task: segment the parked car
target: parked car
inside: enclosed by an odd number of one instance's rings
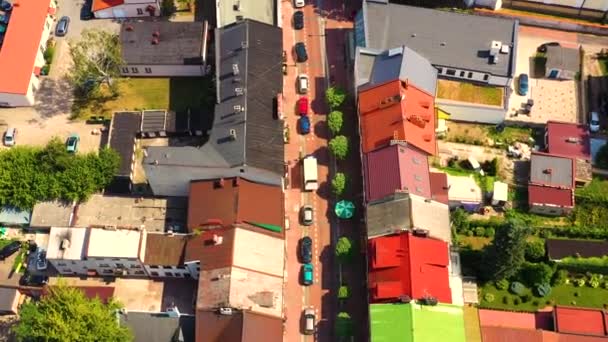
[[[21,242],[17,241],[13,241],[4,247],[0,250],[0,260],[3,260],[9,257],[18,251],[21,247]]]
[[[48,265],[46,257],[46,251],[42,250],[39,250],[36,256],[36,269],[40,271],[46,270]]]
[[[293,21],[294,29],[299,30],[300,30],[304,28],[304,13],[301,11],[295,11],[293,17]]]
[[[299,247],[299,255],[302,262],[303,263],[310,263],[312,260],[312,242],[313,242],[311,238],[307,236],[306,236],[301,239],[300,238]]]
[[[61,37],[66,35],[67,34],[70,21],[70,18],[66,16],[62,16],[57,23],[55,31],[55,35]]]
[[[78,134],[76,133],[72,133],[68,138],[66,142],[66,146],[67,152],[72,153],[76,153],[78,149],[79,141],[80,139]]]
[[[300,8],[305,6],[305,0],[294,0],[294,7],[299,8]]]
[[[312,264],[308,263],[302,265],[301,269],[302,277],[302,284],[306,286],[312,285],[313,283],[313,276],[314,272]]]
[[[600,128],[599,116],[598,112],[592,112],[590,113],[589,128],[590,132],[594,133],[599,132]]]
[[[313,308],[308,308],[304,310],[304,334],[306,335],[310,335],[314,334],[315,330],[316,323],[315,322],[316,318],[315,317],[315,312]]]
[[[302,225],[309,226],[313,224],[314,213],[313,208],[313,207],[309,205],[306,205],[301,208],[301,219]]]
[[[81,8],[81,11],[80,16],[81,20],[88,20],[93,19],[94,15],[92,11],[92,0],[85,0]]]
[[[541,45],[537,48],[537,51],[542,53],[546,53],[549,46],[560,46],[560,43],[558,42],[549,42]]]
[[[295,46],[296,58],[297,62],[306,62],[308,59],[308,57],[306,49],[305,44],[301,42],[299,42],[295,44]]]
[[[297,78],[297,88],[299,93],[301,94],[305,94],[308,92],[309,86],[309,79],[307,75],[305,74],[299,74]]]
[[[307,97],[301,97],[298,101],[298,114],[302,116],[306,116],[308,113],[309,106],[309,102]]]
[[[518,86],[517,90],[520,95],[527,95],[529,86],[528,82],[529,82],[527,74],[520,74],[518,80]]]
[[[299,129],[301,134],[305,135],[310,133],[311,127],[311,125],[310,120],[308,116],[301,116],[298,122]]]
[[[48,276],[40,275],[32,275],[28,273],[26,273],[21,277],[19,281],[19,285],[24,286],[42,286],[47,284],[49,279],[49,277]]]
[[[16,128],[10,128],[10,126],[4,134],[3,142],[5,146],[14,146],[16,143],[16,138],[17,132]]]

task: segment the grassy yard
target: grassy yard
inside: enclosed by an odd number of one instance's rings
[[[446,140],[461,143],[488,146],[492,147],[500,144],[502,146],[519,142],[528,142],[534,133],[531,128],[513,127],[505,127],[501,133],[496,130],[496,126],[492,125],[448,122],[448,131],[446,136]]]
[[[476,250],[482,250],[483,248],[491,243],[492,239],[487,237],[465,236],[467,235],[458,235],[458,239],[460,244],[469,246],[471,249]]]
[[[473,103],[498,106],[502,105],[503,97],[503,88],[477,85],[471,83],[445,80],[438,80],[438,84],[437,97],[450,100],[469,102]]]
[[[601,20],[588,20],[577,18],[570,17],[565,15],[553,14],[547,14],[522,10],[510,9],[506,9],[504,8],[497,11],[499,13],[509,14],[516,15],[523,15],[537,17],[543,19],[548,19],[562,21],[566,20],[571,22],[583,24],[587,24],[591,23],[594,24],[601,25]]]

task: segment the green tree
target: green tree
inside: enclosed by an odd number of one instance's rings
[[[338,135],[329,141],[329,149],[332,154],[339,160],[343,160],[347,157],[349,150],[349,142],[348,138],[343,135]]]
[[[350,291],[347,285],[341,285],[338,290],[338,299],[344,300],[350,297]]]
[[[595,158],[596,167],[604,169],[608,169],[608,144],[604,144],[598,151]]]
[[[452,225],[456,228],[457,232],[462,233],[463,233],[469,229],[470,225],[469,218],[468,220],[468,215],[465,210],[461,209],[462,208],[457,208],[453,213],[452,211],[451,217]]]
[[[343,89],[336,87],[329,87],[326,91],[325,95],[326,101],[332,111],[333,110],[338,108],[342,105],[346,99],[346,93]]]
[[[114,79],[120,76],[120,67],[124,64],[121,53],[121,44],[118,35],[104,30],[95,30],[87,29],[82,32],[79,40],[70,42],[70,53],[73,63],[68,78],[75,90],[78,96],[86,98],[90,97],[102,84],[106,85],[114,97],[119,93]]]
[[[521,220],[513,218],[509,218],[504,226],[499,227],[496,232],[492,244],[488,246],[485,255],[485,261],[483,274],[491,280],[508,279],[517,274],[525,260],[524,253],[528,233],[528,229]]]
[[[555,286],[561,285],[565,284],[568,279],[568,271],[564,269],[561,269],[554,273],[551,284]]]
[[[545,254],[545,245],[543,240],[533,240],[535,241],[531,241],[527,242],[525,249],[525,256],[526,260],[531,261],[539,261],[544,258]]]
[[[352,257],[353,250],[352,241],[347,237],[340,237],[337,242],[335,252],[338,259],[342,263],[350,261]]]
[[[554,271],[552,267],[544,263],[526,263],[522,266],[521,273],[522,279],[531,287],[536,284],[540,284],[549,283],[554,273]]]
[[[353,324],[350,315],[346,312],[340,312],[337,316],[335,323],[335,333],[340,337],[348,337],[353,335]]]
[[[112,301],[105,306],[98,298],[88,299],[81,290],[68,287],[64,285],[49,288],[49,294],[42,297],[40,301],[30,301],[23,304],[20,310],[20,320],[13,330],[20,341],[82,342],[105,341],[111,342],[132,341],[132,335],[129,329],[117,323],[115,311],[121,307],[120,303]]]
[[[332,192],[336,195],[340,196],[344,192],[346,185],[346,177],[344,173],[336,173],[332,180],[331,184],[332,188]]]
[[[343,113],[339,111],[332,111],[328,116],[327,122],[329,128],[333,135],[335,135],[339,133],[342,128],[343,124]]]

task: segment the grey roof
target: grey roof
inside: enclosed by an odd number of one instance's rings
[[[131,176],[131,166],[133,161],[135,148],[135,137],[140,128],[141,116],[139,112],[118,112],[113,115],[109,135],[108,146],[117,151],[120,156],[121,161],[117,175],[120,176]]]
[[[150,147],[145,162],[146,174],[155,194],[181,196],[183,192],[187,193],[187,183],[194,179],[208,179],[240,175],[246,178],[253,173],[259,176],[249,176],[251,180],[276,184],[283,174],[284,154],[283,131],[283,122],[276,117],[276,97],[282,90],[282,32],[280,28],[251,20],[250,19],[216,30],[216,60],[221,62],[216,64],[216,77],[217,103],[215,107],[214,119],[208,141],[200,147]]]
[[[134,337],[134,342],[190,342],[195,340],[195,317],[190,315],[181,315],[178,317],[170,317],[167,313],[141,312],[128,311],[124,313],[119,313],[119,319],[121,324],[127,326],[132,330]]]
[[[7,225],[29,225],[32,212],[31,210],[22,210],[15,207],[8,206],[0,207],[0,224]]]
[[[530,182],[537,184],[547,185],[556,187],[573,188],[574,184],[574,166],[573,159],[566,157],[535,153],[531,155]]]
[[[546,57],[547,57],[546,66],[547,69],[553,69],[566,70],[574,72],[578,72],[580,69],[580,53],[578,49],[566,48],[559,46],[547,46],[547,50]]]
[[[142,21],[138,22],[130,21],[122,23],[120,34],[123,61],[127,64],[164,65],[196,65],[203,64],[202,56],[203,42],[203,22],[197,22]],[[152,42],[155,38],[159,41],[156,45]],[[153,33],[158,33],[156,38]]]
[[[380,200],[370,202],[367,206],[367,214],[366,214],[368,238],[378,236],[391,234],[396,231],[409,229],[412,227],[410,198],[408,193],[402,192],[396,192],[395,194]]]
[[[75,205],[72,203],[68,203],[60,201],[45,201],[43,202],[39,202],[33,207],[30,224],[30,227],[40,228],[61,227],[70,227]]]
[[[498,76],[511,77],[514,71],[514,54],[513,47],[516,43],[518,21],[515,20],[464,14],[409,6],[391,3],[388,4],[366,1],[363,7],[363,13],[365,20],[364,34],[366,47],[384,50],[404,45],[414,50],[430,61],[434,66],[445,66],[483,72]],[[501,54],[497,64],[489,64],[489,57],[490,45],[493,40],[512,45],[508,54]]]
[[[437,78],[437,70],[433,67],[429,61],[408,47],[400,46],[385,51],[381,51],[374,49],[359,49],[356,58],[360,58],[360,63],[356,65],[363,70],[356,70],[360,77],[366,80],[365,85],[358,82],[358,86],[363,85],[363,88],[384,83],[388,81],[399,79],[404,81],[407,80],[424,91],[434,96],[436,92]],[[373,61],[369,61],[371,56],[373,56]]]

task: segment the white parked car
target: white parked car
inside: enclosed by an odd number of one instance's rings
[[[309,86],[309,80],[308,76],[304,74],[300,74],[297,78],[297,83],[298,93],[302,94],[306,94],[308,92]]]
[[[305,0],[294,0],[294,7],[299,8],[300,8],[305,6]]]
[[[14,146],[16,142],[16,140],[17,130],[14,128],[8,128],[6,132],[4,134],[3,142],[5,146]]]
[[[598,112],[592,112],[590,113],[589,128],[590,132],[594,133],[599,132],[600,129],[600,125],[599,116]]]

